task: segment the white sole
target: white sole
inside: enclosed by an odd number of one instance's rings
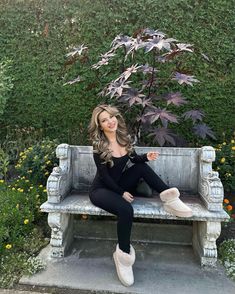
[[[192,217],[193,214],[191,210],[189,211],[179,211],[175,210],[167,205],[166,204],[162,205],[164,206],[165,211],[178,217]]]
[[[123,280],[119,271],[118,262],[116,258],[116,255],[114,251],[113,256],[114,261],[116,268],[117,274],[119,279],[123,285],[127,286],[127,287],[132,285],[133,284],[128,284]]]

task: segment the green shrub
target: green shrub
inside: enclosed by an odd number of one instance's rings
[[[1,148],[0,149],[0,179],[4,178],[5,182],[7,179],[7,174],[9,162],[9,158],[6,152]]]
[[[235,191],[235,139],[234,137],[228,140],[224,140],[223,143],[219,144],[215,146],[216,154],[216,159],[214,163],[213,161],[213,168],[217,171],[219,172],[220,178],[224,186],[225,191],[229,192],[234,191]]]
[[[32,183],[45,186],[47,179],[53,168],[58,162],[55,151],[59,143],[56,139],[52,141],[48,139],[46,139],[41,142],[34,145],[26,149],[20,153],[20,157],[15,167],[19,173],[21,177],[25,177]]]
[[[33,191],[26,194],[23,192],[25,192],[23,188],[7,187],[5,183],[0,183],[0,212],[1,210],[0,219],[0,252],[7,250],[19,251],[24,242],[24,238],[32,231],[33,227],[33,223],[35,220],[35,212],[38,208],[39,202],[37,194]]]
[[[0,254],[0,288],[6,288],[14,286],[14,284],[18,282],[20,278],[23,274],[30,275],[39,271],[45,268],[45,264],[42,261],[35,257],[37,255],[41,248],[48,244],[48,240],[44,238],[42,231],[36,226],[25,238],[23,244],[18,252],[13,250],[8,250]]]
[[[229,240],[224,240],[219,246],[218,250],[219,256],[219,258],[225,267],[227,275],[228,274],[235,282],[235,239],[227,239]]]
[[[8,72],[10,68],[11,61],[6,59],[7,60],[1,61],[0,62],[0,116],[3,114],[6,106],[7,100],[9,98],[9,94],[10,90],[13,88],[12,78],[8,76]]]

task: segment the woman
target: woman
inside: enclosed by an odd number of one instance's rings
[[[133,217],[133,208],[131,204],[134,200],[134,196],[131,193],[136,186],[140,178],[143,178],[149,185],[153,189],[160,193],[160,198],[164,203],[164,207],[166,211],[177,216],[186,217],[192,216],[192,212],[190,208],[183,203],[179,198],[180,192],[176,187],[171,188],[167,186],[146,162],[158,159],[159,152],[150,152],[141,155],[137,155],[134,149],[123,118],[117,108],[112,106],[103,104],[96,107],[93,111],[89,129],[90,138],[92,142],[94,153],[94,159],[97,169],[96,175],[90,189],[89,196],[91,201],[94,205],[103,209],[117,216],[117,229],[118,243],[116,246],[116,250],[113,254],[114,261],[119,279],[125,286],[129,286],[134,283],[134,279],[132,267],[135,261],[135,251],[133,247],[130,243],[130,239]],[[126,169],[126,165],[129,159],[134,165]]]

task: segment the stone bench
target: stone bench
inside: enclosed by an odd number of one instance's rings
[[[201,265],[214,266],[217,260],[217,250],[216,241],[220,234],[221,230],[221,222],[229,220],[229,216],[223,209],[223,186],[219,178],[218,172],[212,171],[212,163],[215,159],[215,151],[213,147],[209,146],[205,146],[201,148],[153,147],[135,147],[136,152],[141,154],[150,151],[158,151],[160,154],[158,160],[147,162],[163,180],[171,187],[175,186],[181,191],[181,199],[193,209],[193,216],[186,219],[193,223],[192,245],[195,253],[200,259]],[[96,167],[93,158],[92,146],[73,146],[66,144],[60,144],[56,150],[56,154],[60,162],[59,167],[55,167],[49,177],[47,183],[47,190],[48,198],[47,202],[43,203],[40,208],[42,212],[48,212],[48,223],[51,228],[51,237],[50,244],[52,257],[64,257],[70,246],[74,236],[73,227],[73,215],[78,214],[107,216],[111,214],[93,205],[90,201],[88,195],[88,190],[95,175],[96,171]],[[152,198],[136,197],[132,204],[134,209],[134,218],[145,219],[184,220],[184,218],[176,217],[165,212],[162,203],[156,195]]]

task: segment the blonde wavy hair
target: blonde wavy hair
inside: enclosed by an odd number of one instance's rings
[[[117,117],[118,125],[116,133],[117,142],[126,149],[127,153],[130,154],[134,148],[131,137],[128,132],[123,116],[120,113],[117,107],[105,104],[101,104],[94,108],[88,130],[92,144],[94,153],[99,153],[102,160],[104,164],[108,164],[112,167],[114,164],[112,158],[112,154],[109,148],[109,142],[103,131],[101,130],[99,120],[99,116],[103,111],[107,111],[111,115]]]

